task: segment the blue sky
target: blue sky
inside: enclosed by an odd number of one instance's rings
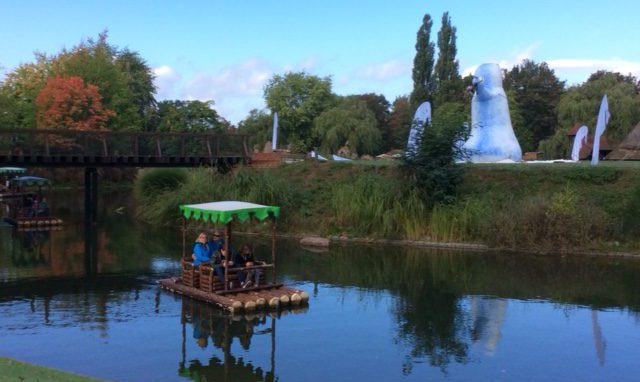
[[[233,122],[241,120],[251,108],[264,108],[262,94],[264,85],[273,74],[301,70],[314,74],[332,77],[335,92],[342,94],[369,92],[383,93],[389,100],[411,91],[411,71],[416,34],[424,13],[430,13],[434,20],[433,37],[437,37],[442,13],[448,10],[458,31],[458,55],[461,71],[470,71],[480,63],[495,62],[507,69],[525,58],[548,62],[560,78],[572,83],[580,83],[592,72],[602,68],[640,75],[640,0],[591,1],[554,0],[486,1],[459,0],[419,1],[415,0],[325,1],[256,0],[234,1],[148,1],[144,0],[78,1],[0,1],[0,66],[7,72],[24,62],[33,61],[33,51],[55,53],[64,47],[70,48],[83,39],[108,29],[110,43],[139,52],[157,74],[158,99],[187,99],[214,100],[218,111]]]

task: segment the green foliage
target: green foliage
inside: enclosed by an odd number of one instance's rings
[[[213,169],[202,168],[186,172],[180,172],[172,170],[155,170],[142,172],[136,182],[136,197],[140,203],[139,217],[143,220],[156,225],[164,225],[173,224],[179,216],[178,205],[225,200],[243,200],[256,203],[284,207],[295,205],[297,196],[285,179],[278,177],[266,171],[242,170],[222,175]],[[286,222],[286,215],[281,217],[281,221]]]
[[[394,100],[389,122],[390,132],[391,148],[404,148],[406,145],[412,121],[412,114],[408,96],[399,96]]]
[[[184,169],[162,168],[157,168],[141,171],[135,184],[135,194],[138,199],[143,200],[150,200],[156,198],[164,193],[181,187],[187,181],[188,172]]]
[[[383,94],[368,93],[366,94],[358,94],[345,97],[348,100],[353,99],[365,102],[367,107],[373,112],[376,120],[376,127],[380,132],[382,140],[382,144],[381,151],[387,151],[394,147],[391,142],[390,115],[390,104]]]
[[[535,142],[532,131],[527,128],[522,112],[522,108],[516,98],[514,90],[507,89],[506,92],[509,107],[510,117],[514,132],[523,152],[534,151],[537,147],[537,142]]]
[[[577,248],[583,248],[606,237],[607,228],[610,224],[606,213],[599,207],[595,205],[589,205],[587,201],[580,197],[572,187],[568,186],[552,194],[550,198],[544,198],[537,196],[518,200],[514,200],[496,214],[492,220],[487,239],[491,244],[499,247],[516,248],[523,245],[534,250],[545,252],[562,252]]]
[[[605,132],[606,136],[613,142],[622,140],[640,120],[640,96],[637,89],[637,81],[634,77],[623,76],[618,73],[604,72],[597,72],[584,83],[570,88],[561,99],[558,108],[558,117],[559,127],[553,136],[540,144],[541,150],[545,151],[550,159],[567,155],[571,142],[566,138],[566,134],[576,123],[588,125],[591,135],[595,129],[596,121],[602,98],[606,93],[608,97],[609,109],[612,116]]]
[[[21,64],[15,69],[7,74],[0,86],[0,127],[7,128],[36,128],[36,110],[35,99],[45,85],[48,78],[52,73],[51,59],[44,54],[36,53],[36,62]]]
[[[112,129],[128,129],[141,130],[145,127],[151,110],[155,104],[153,78],[153,73],[146,63],[138,54],[127,49],[121,50],[107,42],[107,33],[103,31],[96,40],[89,38],[69,50],[65,49],[53,56],[36,53],[36,59],[34,63],[23,64],[8,74],[0,87],[0,116],[0,123],[14,125],[6,127],[34,128],[36,124],[36,114],[35,99],[50,77],[79,77],[87,84],[98,88],[104,108],[115,111],[115,116],[109,120],[108,126]]]
[[[156,88],[153,82],[154,76],[146,62],[138,53],[129,50],[126,48],[116,56],[115,64],[124,75],[127,85],[132,95],[132,101],[136,107],[138,115],[143,122],[143,129],[148,131],[150,122],[156,107],[156,101],[154,95],[156,92]]]
[[[381,132],[376,126],[376,121],[374,113],[368,108],[365,102],[354,99],[347,99],[342,101],[335,107],[324,112],[317,117],[314,122],[314,133],[320,138],[321,144],[320,148],[322,151],[334,153],[344,146],[348,147],[351,152],[360,155],[368,154],[373,155],[378,154],[381,144]]]
[[[463,170],[461,165],[455,163],[456,159],[466,157],[465,153],[459,143],[464,141],[468,135],[468,129],[464,127],[461,121],[464,117],[457,113],[448,112],[438,116],[434,116],[433,123],[424,127],[423,133],[417,143],[418,149],[414,155],[404,155],[404,167],[411,173],[415,183],[425,199],[432,205],[440,202],[450,203],[455,200],[458,186],[463,182]],[[452,104],[446,107],[452,109],[461,105]]]
[[[533,151],[541,140],[546,139],[554,133],[558,125],[557,116],[558,106],[564,91],[564,81],[559,80],[552,69],[544,62],[538,64],[530,60],[524,60],[521,64],[514,66],[510,71],[506,72],[504,84],[506,91],[512,94],[515,102],[518,106],[523,119],[523,124],[516,129],[516,134],[524,151]],[[510,108],[512,103],[510,98]],[[519,139],[523,137],[524,141]]]
[[[314,142],[312,132],[313,120],[324,111],[335,105],[335,96],[332,92],[332,86],[330,77],[322,78],[302,72],[288,72],[284,76],[276,75],[265,86],[264,95],[265,101],[269,109],[279,114],[280,138],[283,143],[289,143],[295,151],[306,152],[314,146]]]
[[[438,58],[434,68],[435,89],[434,98],[434,103],[436,107],[443,104],[451,102],[462,102],[464,99],[464,84],[459,73],[459,64],[456,58],[457,53],[456,42],[456,28],[452,26],[450,15],[446,11],[442,17],[441,29],[438,33]]]
[[[159,102],[155,119],[152,130],[166,132],[223,132],[224,126],[218,114],[212,107],[213,101],[186,101],[176,100],[170,101],[169,100]]]
[[[418,31],[415,45],[416,53],[414,59],[412,75],[413,83],[413,89],[410,98],[411,106],[410,110],[415,110],[421,103],[431,100],[433,92],[435,88],[435,84],[433,80],[433,70],[435,58],[434,45],[431,41],[431,30],[433,23],[430,14],[425,14],[421,25]]]
[[[238,128],[239,132],[250,135],[249,142],[250,147],[261,151],[266,143],[272,139],[273,117],[263,110],[252,109],[249,114],[244,120],[240,122]]]

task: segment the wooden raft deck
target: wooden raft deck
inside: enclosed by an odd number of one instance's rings
[[[296,289],[285,287],[280,284],[273,285],[272,287],[249,288],[245,290],[238,290],[228,291],[223,294],[209,293],[196,288],[183,285],[181,278],[174,277],[172,278],[159,280],[158,283],[163,289],[201,301],[214,304],[232,313],[251,312],[260,309],[275,309],[286,306],[298,306],[308,303],[309,296],[306,292]]]

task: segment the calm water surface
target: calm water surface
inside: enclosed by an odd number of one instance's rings
[[[288,241],[279,242],[278,272],[285,282],[311,293],[309,307],[265,315],[227,316],[214,308],[158,290],[156,280],[179,272],[179,238],[177,230],[152,230],[132,221],[132,205],[123,192],[106,196],[96,242],[97,258],[86,257],[81,211],[77,211],[81,194],[54,197],[57,212],[67,223],[64,230],[48,233],[19,233],[7,227],[0,228],[0,355],[115,381],[415,381],[434,380],[543,381],[562,380],[609,381],[639,380],[640,372],[640,261],[589,258],[533,257],[360,246],[333,247],[327,253],[311,253]],[[258,255],[268,256],[268,247],[255,238],[242,238],[256,241]]]

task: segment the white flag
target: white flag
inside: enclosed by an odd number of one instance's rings
[[[416,147],[418,138],[421,137],[423,131],[426,124],[430,123],[431,119],[431,106],[429,102],[423,102],[418,108],[415,113],[408,139],[406,153],[413,157],[416,154],[418,147]]]
[[[278,126],[278,116],[277,112],[275,113],[274,114],[273,132],[272,139],[272,150],[276,152],[277,146]]]
[[[583,125],[577,130],[574,140],[573,147],[571,156],[571,160],[576,161],[580,161],[580,151],[583,145],[587,138],[588,134],[588,127]]]
[[[594,135],[592,158],[591,164],[596,166],[599,162],[600,139],[606,128],[606,126],[611,116],[608,110],[608,101],[606,93],[602,100],[596,126],[596,129]]]

